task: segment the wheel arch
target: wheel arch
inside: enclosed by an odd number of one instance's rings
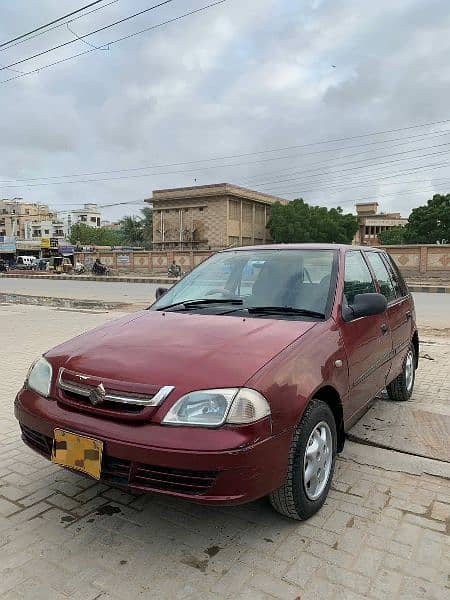
[[[317,399],[326,403],[332,412],[335,419],[338,437],[337,444],[338,453],[343,451],[345,440],[345,436],[343,412],[343,407],[341,397],[335,388],[329,385],[326,385],[316,390],[311,399]]]
[[[414,348],[415,354],[415,366],[416,370],[418,368],[419,356],[419,338],[417,330],[413,333],[412,342]]]

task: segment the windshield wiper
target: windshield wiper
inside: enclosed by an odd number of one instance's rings
[[[179,302],[156,309],[158,311],[162,311],[170,309],[179,307],[183,309],[195,308],[199,306],[205,305],[218,304],[225,304],[242,305],[243,301],[240,299],[198,299],[196,300],[191,300]]]
[[[276,314],[289,314],[296,315],[319,318],[324,319],[326,314],[320,312],[304,309],[291,307],[277,306],[254,306],[252,307],[246,307],[248,312],[251,314],[259,313]]]

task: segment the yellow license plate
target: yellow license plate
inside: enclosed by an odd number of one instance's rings
[[[100,479],[103,447],[103,442],[87,437],[76,434],[60,429],[54,429],[54,436],[52,454],[52,462],[73,469],[83,472],[96,479]]]

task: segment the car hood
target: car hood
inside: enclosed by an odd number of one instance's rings
[[[58,346],[45,355],[56,368],[63,367],[82,374],[124,382],[124,388],[132,389],[134,385],[149,385],[153,388],[171,385],[182,390],[243,386],[249,378],[282,350],[313,327],[315,322],[176,313],[172,312],[142,311],[94,329]]]

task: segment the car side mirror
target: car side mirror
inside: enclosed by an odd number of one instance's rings
[[[359,318],[369,316],[381,314],[387,309],[387,301],[384,295],[377,293],[356,294],[352,303],[347,305],[343,315],[345,320],[348,321]]]
[[[164,295],[168,292],[169,288],[159,287],[156,290],[155,294],[156,300],[158,300]]]

